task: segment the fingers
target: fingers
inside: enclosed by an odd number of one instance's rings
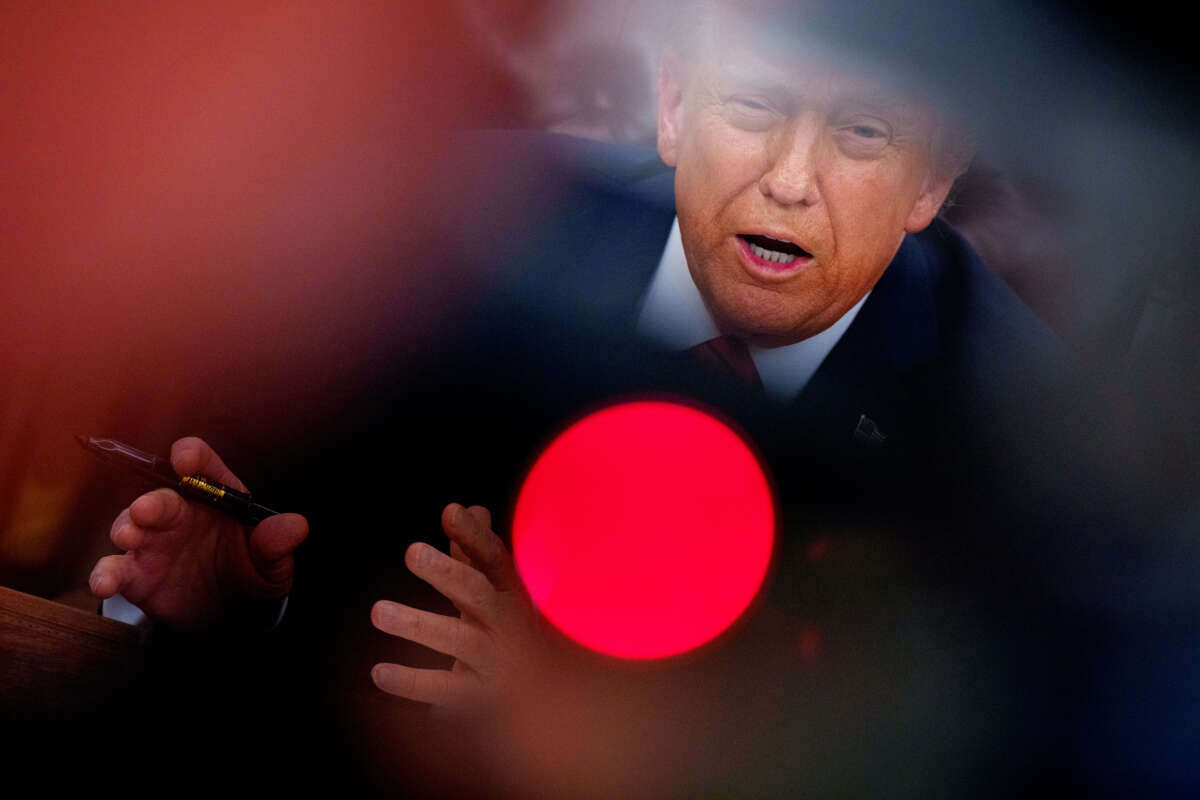
[[[246,491],[246,487],[223,462],[213,449],[201,439],[196,437],[186,437],[176,441],[172,446],[170,459],[173,467],[180,476],[200,474],[240,491]]]
[[[127,551],[136,550],[145,545],[150,535],[156,531],[169,529],[180,523],[186,511],[186,503],[178,494],[168,489],[159,489],[139,497],[128,507],[120,512],[112,524],[110,531],[110,539],[117,548]]]
[[[479,525],[486,529],[490,530],[492,523],[490,511],[486,507],[480,506],[471,506],[465,510],[475,521]]]
[[[479,686],[477,678],[469,672],[463,671],[453,672],[446,670],[420,669],[394,664],[381,663],[374,666],[371,673],[374,683],[385,692],[401,697],[440,706],[463,707],[473,702],[478,694]]]
[[[492,531],[490,513],[484,508],[477,506],[466,509],[457,504],[450,504],[444,510],[442,517],[443,528],[452,541],[458,544],[476,568],[480,570],[499,591],[518,589],[521,585],[510,555],[500,538]]]
[[[461,618],[432,613],[389,601],[378,601],[372,608],[371,617],[373,625],[383,632],[412,641],[447,655],[452,656],[469,665],[479,665],[486,655],[486,641],[480,631]]]
[[[121,511],[113,522],[110,531],[110,539],[117,548],[127,551],[141,547],[145,540],[145,532],[131,521],[129,507]]]
[[[168,529],[180,523],[187,512],[187,502],[178,494],[170,489],[162,488],[145,494],[137,498],[127,509],[129,518],[132,523],[144,529]]]
[[[252,555],[256,553],[260,557],[267,560],[274,561],[290,555],[307,537],[309,530],[307,519],[302,515],[294,513],[282,513],[271,516],[256,526],[251,535],[251,543]]]
[[[89,578],[89,587],[95,597],[106,599],[120,592],[131,578],[130,571],[131,566],[127,557],[118,555],[103,557],[98,561]]]
[[[379,629],[456,658],[453,670],[425,670],[393,664],[377,664],[372,672],[373,681],[381,689],[395,695],[438,706],[464,707],[478,703],[509,671],[513,652],[524,658],[528,649],[522,625],[531,611],[527,596],[511,591],[523,588],[508,550],[491,528],[491,514],[482,507],[465,508],[453,503],[443,510],[442,525],[451,540],[449,555],[423,542],[410,545],[405,554],[406,566],[451,601],[464,615],[460,618],[431,613],[400,604],[380,600],[372,609],[372,623]]]
[[[309,527],[306,518],[298,514],[285,513],[269,517],[254,528],[250,536],[248,550],[251,561],[264,580],[273,585],[290,588],[293,572],[292,554],[296,548],[308,535]]]
[[[415,575],[428,583],[452,602],[461,612],[475,617],[487,626],[495,625],[499,620],[499,600],[497,590],[481,572],[452,558],[427,544],[418,542],[410,545],[405,554],[406,565]]]

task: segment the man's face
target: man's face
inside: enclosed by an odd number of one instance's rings
[[[786,344],[812,336],[834,323],[873,286],[892,259],[906,231],[919,231],[929,224],[949,191],[950,179],[935,181],[929,166],[932,120],[912,102],[872,81],[840,72],[815,60],[789,56],[772,62],[727,45],[685,71],[666,59],[660,80],[658,147],[666,164],[676,167],[676,208],[689,268],[707,306],[724,329],[766,346]]]

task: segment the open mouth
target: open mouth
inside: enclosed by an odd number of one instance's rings
[[[739,238],[745,242],[751,254],[761,260],[784,265],[791,264],[799,258],[810,258],[811,254],[791,242],[779,240],[760,235],[739,235]]]

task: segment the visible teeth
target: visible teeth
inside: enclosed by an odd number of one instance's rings
[[[790,263],[796,259],[795,255],[767,249],[748,241],[747,243],[752,253],[756,256],[762,259],[784,264]]]

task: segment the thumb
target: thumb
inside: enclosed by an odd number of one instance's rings
[[[282,588],[285,592],[290,589],[293,567],[292,554],[296,547],[307,537],[309,528],[306,518],[298,514],[286,513],[267,517],[252,530],[248,544],[249,556],[260,576],[271,585]]]

